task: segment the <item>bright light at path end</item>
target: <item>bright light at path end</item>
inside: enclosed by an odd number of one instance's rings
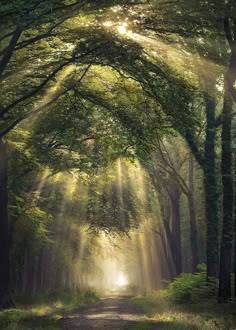
[[[120,273],[116,282],[116,285],[120,286],[124,286],[128,284],[127,280],[123,273]]]

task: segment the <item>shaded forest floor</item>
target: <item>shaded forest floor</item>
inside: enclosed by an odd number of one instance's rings
[[[6,310],[0,312],[0,329],[9,330],[39,330],[44,329],[49,330],[60,329],[57,321],[76,310],[80,306],[86,304],[93,304],[99,300],[95,292],[91,290],[73,291],[65,290],[66,291],[53,292],[53,291],[43,295],[37,295],[32,298],[26,297],[20,297],[16,298],[16,304],[17,308]]]
[[[79,303],[76,305],[64,305],[60,302],[49,305],[39,305],[29,309],[22,308],[0,312],[0,329],[11,330],[37,330],[44,329],[48,330],[65,329],[65,330],[76,329],[86,330],[93,329],[112,329],[116,330],[121,329],[125,330],[168,329],[186,330],[231,329],[236,329],[236,305],[231,304],[225,305],[220,305],[213,303],[208,303],[184,305],[174,305],[170,303],[165,299],[157,299],[153,297],[143,296],[132,298],[123,295],[115,295],[104,298],[97,302],[91,298],[83,301],[86,305],[79,307]]]
[[[218,304],[214,302],[206,302],[191,304],[174,304],[168,301],[168,299],[162,298],[156,299],[155,297],[139,296],[130,300],[135,304],[142,307],[148,319],[157,323],[153,328],[149,323],[144,329],[154,329],[197,330],[203,330],[218,329],[225,330],[236,329],[236,304]]]

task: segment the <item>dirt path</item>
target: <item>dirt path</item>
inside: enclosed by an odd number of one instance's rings
[[[133,304],[126,298],[121,296],[111,296],[103,299],[99,302],[95,304],[81,307],[77,311],[63,319],[59,321],[62,328],[66,330],[77,329],[85,330],[100,329],[116,330],[121,329],[128,329],[139,322],[146,321],[143,310],[140,307]]]

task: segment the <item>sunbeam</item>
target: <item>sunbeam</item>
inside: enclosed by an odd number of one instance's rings
[[[1,0],[0,9],[0,286],[0,329],[182,329],[236,329],[235,311],[236,287],[236,167],[235,148],[236,126],[235,116],[236,88],[236,1],[143,0],[137,1],[33,0],[17,1]]]

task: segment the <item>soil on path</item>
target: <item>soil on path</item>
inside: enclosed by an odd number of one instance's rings
[[[81,307],[76,311],[72,314],[60,320],[60,326],[65,330],[73,330],[78,329],[83,330],[102,329],[115,330],[122,329],[120,330],[128,329],[134,325],[141,322],[148,322],[141,307],[137,306],[133,304],[125,297],[115,295],[107,298],[103,298],[102,300],[95,304]]]

